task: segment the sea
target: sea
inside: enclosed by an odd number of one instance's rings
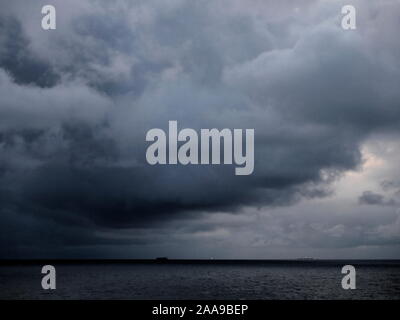
[[[287,300],[366,299],[370,300],[381,299],[400,299],[400,260],[315,260],[311,261],[293,260],[222,260],[218,261],[208,260],[161,260],[135,261],[125,260],[123,261],[58,261],[54,262],[34,261],[0,261],[0,300],[19,299],[76,299],[181,300]],[[56,270],[56,290],[44,290],[41,285],[43,275],[41,271],[44,264],[52,264]],[[356,270],[356,289],[344,290],[341,285],[342,279],[345,275],[341,273],[343,265],[353,265]]]

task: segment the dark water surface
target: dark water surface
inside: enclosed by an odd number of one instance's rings
[[[247,262],[203,263],[197,262],[189,263],[173,262],[164,263],[153,263],[149,262],[135,263],[53,263],[57,271],[57,290],[44,291],[41,287],[41,267],[44,263],[18,264],[0,264],[0,299],[400,299],[400,261],[286,261],[275,262],[269,261]],[[357,290],[343,290],[341,286],[341,267],[346,264],[355,265],[357,272]]]

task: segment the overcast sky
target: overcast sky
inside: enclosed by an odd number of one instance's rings
[[[400,0],[369,1],[303,0],[123,1],[12,1],[0,0],[0,258],[152,258],[162,256],[177,258],[295,258],[308,256],[318,258],[400,258]],[[255,170],[251,176],[235,176],[233,165],[150,166],[146,161],[146,132],[153,127],[167,129],[169,120],[178,120],[178,128],[255,128]],[[57,11],[57,30],[44,31],[41,27],[41,7],[52,3]],[[341,7],[351,3],[357,10],[357,30],[341,29]]]

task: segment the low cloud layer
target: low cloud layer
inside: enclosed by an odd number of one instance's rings
[[[362,146],[373,136],[398,135],[400,126],[400,59],[398,36],[400,5],[395,1],[357,1],[359,28],[355,31],[344,31],[340,25],[342,3],[338,1],[300,1],[297,8],[289,1],[222,1],[187,1],[112,1],[69,1],[50,1],[57,9],[57,31],[43,31],[40,26],[42,1],[3,3],[0,15],[0,257],[51,256],[109,256],[111,250],[116,257],[125,246],[135,246],[131,256],[144,256],[159,252],[161,243],[172,241],[168,253],[183,254],[188,239],[230,237],[230,222],[253,216],[249,212],[267,212],[287,208],[299,213],[298,222],[277,214],[262,222],[269,227],[258,229],[253,222],[243,236],[243,243],[259,243],[266,247],[289,246],[297,241],[309,247],[339,248],[380,243],[379,237],[366,236],[387,222],[357,232],[340,218],[331,226],[328,214],[306,224],[308,217],[299,203],[324,199],[335,194],[334,184],[347,172],[363,168]],[[240,177],[234,175],[234,166],[150,166],[145,161],[146,133],[151,128],[167,129],[169,120],[177,120],[180,128],[255,128],[255,169],[253,175]],[[359,204],[392,205],[380,194],[368,191],[359,196]],[[189,226],[208,223],[215,217],[224,217],[223,221],[213,223],[213,230],[193,231]],[[251,232],[271,234],[277,240],[246,240],[245,234]],[[228,248],[214,254],[223,256]],[[179,224],[180,236],[174,233]],[[394,235],[391,243],[399,243]]]

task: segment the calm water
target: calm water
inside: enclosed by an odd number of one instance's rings
[[[57,271],[57,290],[45,291],[41,289],[41,265],[0,265],[0,299],[170,299],[400,299],[400,262],[349,262],[357,267],[357,290],[342,290],[341,285],[341,268],[346,262],[331,262],[302,262],[272,263],[268,262],[236,264],[187,264],[175,263],[163,264],[141,263],[71,264],[54,264]]]

